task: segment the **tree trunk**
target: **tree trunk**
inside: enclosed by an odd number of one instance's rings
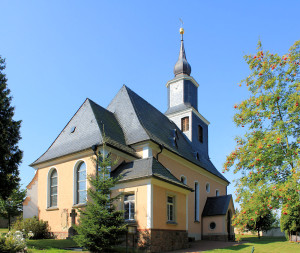
[[[8,228],[10,231],[11,223],[11,218],[9,213],[8,215]]]
[[[257,229],[258,233],[258,239],[260,239],[260,232],[259,228]]]

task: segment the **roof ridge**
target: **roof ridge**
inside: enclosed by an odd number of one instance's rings
[[[85,99],[85,100],[77,110],[68,122],[60,132],[58,135],[46,151],[33,162],[30,164],[28,165],[32,167],[34,163],[36,163],[41,157],[45,155],[48,151],[54,144],[57,140],[64,130],[72,120],[74,117],[86,102],[87,101],[91,100],[88,98]]]

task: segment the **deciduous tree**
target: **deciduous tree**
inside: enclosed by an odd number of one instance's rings
[[[23,206],[23,202],[25,198],[26,194],[26,190],[22,190],[19,186],[9,195],[9,197],[4,200],[0,197],[0,216],[4,217],[4,218],[8,219],[8,226],[10,230],[11,222],[11,218],[12,218],[21,214],[22,212]]]
[[[243,86],[248,88],[250,94],[249,98],[233,106],[237,111],[234,117],[234,121],[236,125],[245,129],[246,134],[236,138],[237,145],[235,149],[227,158],[224,168],[224,172],[234,167],[234,173],[241,172],[242,176],[237,182],[237,201],[246,207],[246,199],[243,195],[246,190],[250,193],[249,197],[255,198],[254,193],[259,194],[258,189],[264,187],[268,198],[268,209],[282,208],[282,217],[291,214],[292,210],[298,210],[300,206],[299,196],[300,160],[299,156],[300,148],[300,72],[300,41],[297,41],[290,49],[288,53],[282,56],[263,50],[261,43],[258,43],[257,52],[253,55],[245,55],[245,59],[250,69],[250,75],[240,82],[239,86]]]

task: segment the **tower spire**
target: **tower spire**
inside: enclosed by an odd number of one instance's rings
[[[189,76],[191,72],[191,67],[189,63],[187,61],[185,52],[183,38],[184,30],[181,26],[180,30],[181,38],[181,44],[180,49],[179,56],[178,60],[175,65],[174,70],[175,77],[179,75],[187,75]]]

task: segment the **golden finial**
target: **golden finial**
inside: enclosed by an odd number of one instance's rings
[[[184,30],[181,26],[180,30],[180,34],[183,35],[184,34]]]

